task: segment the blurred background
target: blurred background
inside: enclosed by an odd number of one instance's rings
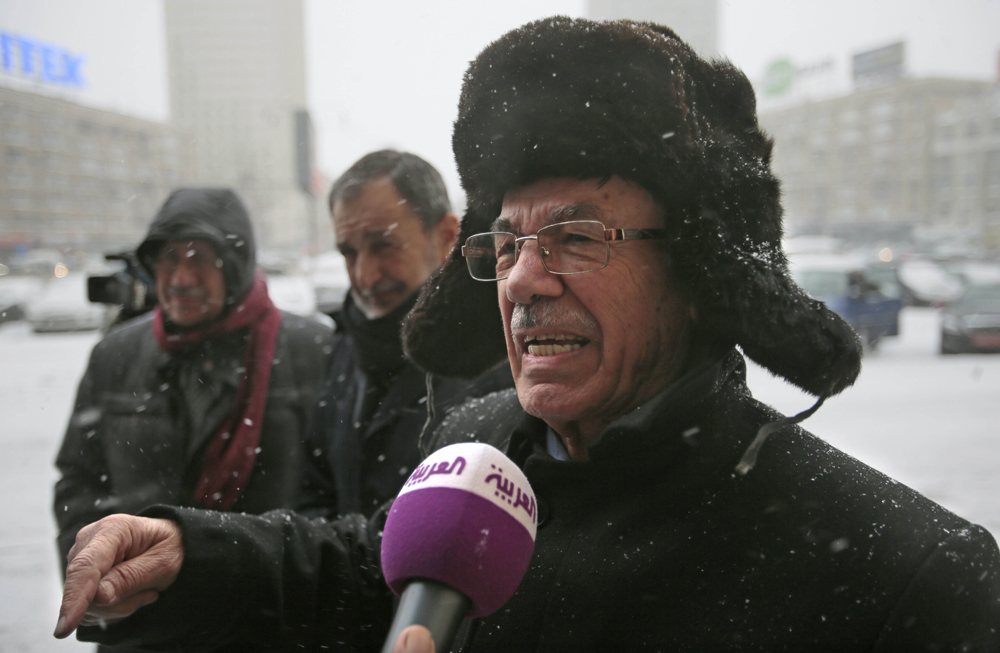
[[[808,291],[852,321],[869,353],[860,381],[808,421],[809,430],[1000,534],[999,420],[1000,338],[1000,0],[844,0],[835,4],[787,0],[514,0],[496,3],[438,0],[355,3],[329,0],[3,0],[0,4],[0,416],[0,485],[6,498],[0,516],[0,652],[81,650],[90,646],[51,640],[60,591],[50,507],[54,457],[89,350],[120,311],[148,307],[150,297],[129,256],[170,189],[185,185],[229,185],[244,198],[253,217],[272,294],[280,308],[320,319],[341,303],[349,281],[333,242],[324,198],[331,181],[362,154],[385,147],[414,151],[440,168],[456,206],[465,204],[449,145],[464,68],[486,44],[526,21],[551,15],[646,19],[668,24],[705,56],[729,58],[754,81],[762,126],[775,138],[774,166],[783,183],[787,247],[795,276]],[[788,413],[805,409],[810,399],[753,367],[749,377],[754,394]]]

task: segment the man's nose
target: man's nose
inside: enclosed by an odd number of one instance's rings
[[[371,255],[366,252],[362,251],[357,256],[355,263],[355,282],[359,289],[366,290],[373,288],[381,278],[381,271],[380,264],[377,258]]]
[[[173,269],[170,280],[172,285],[182,287],[190,287],[198,284],[198,276],[193,266],[186,261],[182,260]]]
[[[506,281],[506,293],[509,300],[515,303],[530,304],[536,296],[556,297],[562,294],[564,289],[563,280],[557,275],[550,273],[544,267],[537,241],[526,241],[522,244],[517,260]]]

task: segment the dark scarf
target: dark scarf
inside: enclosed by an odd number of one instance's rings
[[[228,510],[240,496],[248,481],[255,462],[259,446],[274,354],[281,321],[281,314],[269,297],[264,273],[257,271],[251,289],[241,303],[222,319],[201,327],[174,333],[168,332],[162,309],[158,304],[154,310],[153,330],[160,349],[169,352],[184,351],[205,340],[250,327],[244,351],[243,366],[246,370],[240,382],[233,411],[209,442],[202,473],[193,493],[194,499],[209,509]]]
[[[401,328],[403,319],[414,305],[418,293],[414,293],[400,305],[384,316],[371,320],[367,319],[356,305],[349,294],[345,302],[340,322],[354,342],[354,356],[359,368],[373,381],[383,387],[387,386],[403,367],[406,362],[402,347]]]

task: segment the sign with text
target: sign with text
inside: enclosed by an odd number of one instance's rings
[[[10,74],[48,84],[78,88],[84,88],[86,84],[82,70],[85,57],[81,54],[73,53],[63,48],[29,37],[0,29],[0,65],[4,73]]]
[[[859,87],[864,87],[882,84],[898,80],[904,76],[905,56],[905,42],[898,42],[880,48],[853,55],[853,83]]]

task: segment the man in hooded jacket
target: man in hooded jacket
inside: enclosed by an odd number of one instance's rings
[[[113,329],[94,349],[80,385],[65,437],[56,462],[62,476],[55,486],[54,512],[59,526],[58,544],[64,560],[80,528],[112,513],[134,513],[158,503],[256,514],[290,505],[301,479],[301,437],[331,343],[331,329],[314,321],[278,310],[269,298],[264,275],[256,269],[254,236],[248,212],[236,194],[226,189],[194,188],[174,191],[159,210],[138,250],[139,259],[156,282],[158,305],[153,311]]]
[[[1000,553],[991,535],[803,431],[796,423],[853,382],[860,370],[860,343],[845,322],[793,284],[782,249],[779,188],[770,170],[771,141],[757,127],[752,86],[729,62],[705,62],[665,26],[625,21],[603,23],[554,17],[513,30],[479,54],[465,77],[452,144],[469,203],[458,250],[429,282],[407,320],[407,354],[426,370],[475,376],[507,356],[517,385],[454,411],[426,443],[428,450],[474,438],[503,449],[525,473],[538,499],[538,532],[531,564],[514,597],[496,613],[466,622],[455,651],[591,650],[596,651],[997,651],[1000,616]],[[57,636],[102,617],[125,620],[103,632],[89,627],[80,637],[155,645],[192,640],[321,642],[351,650],[376,650],[384,636],[390,605],[375,566],[383,517],[314,523],[283,512],[221,524],[194,511],[154,507],[142,517],[103,522],[81,537],[72,581],[67,580]],[[816,406],[787,419],[753,399],[745,385],[745,355],[817,397]],[[269,620],[226,619],[210,607],[226,597],[205,590],[239,578],[252,606],[276,615]],[[132,579],[137,563],[113,566],[111,542],[128,541],[139,532],[157,542],[138,557],[156,568]],[[231,542],[229,564],[216,542]],[[249,582],[244,565],[259,561]],[[129,613],[158,595],[157,604]]]

